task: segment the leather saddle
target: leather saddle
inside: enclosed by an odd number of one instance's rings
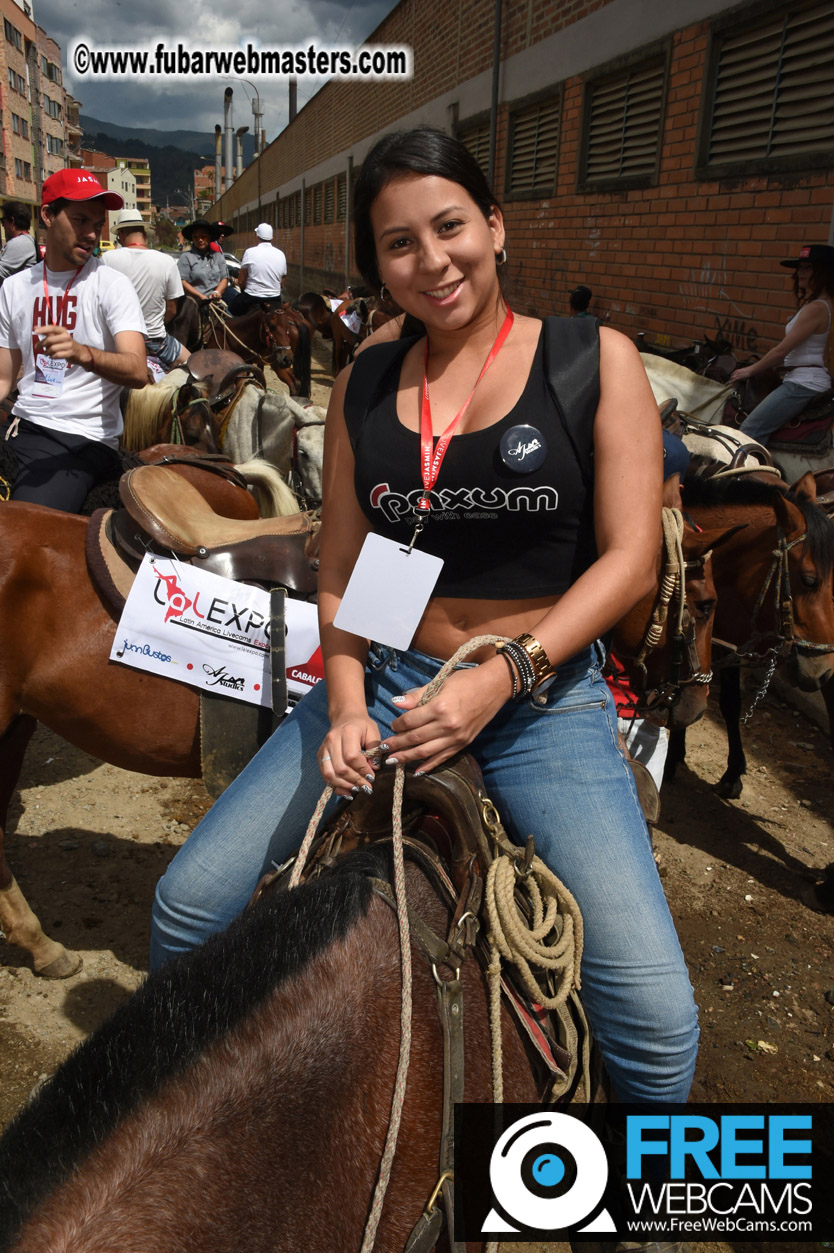
[[[313,599],[317,589],[317,544],[319,525],[313,513],[302,513],[283,518],[254,520],[220,517],[193,485],[167,466],[147,465],[130,470],[120,479],[119,492],[124,508],[112,516],[111,527],[112,542],[129,561],[137,562],[149,551],[167,555],[173,553],[198,567],[234,580],[282,587],[299,599]]]
[[[245,363],[239,355],[227,349],[201,349],[192,354],[185,367],[192,383],[192,389],[197,391],[215,407],[221,406],[225,398],[232,399],[242,381],[255,382],[261,389],[266,389],[265,377],[261,368],[254,364]]]

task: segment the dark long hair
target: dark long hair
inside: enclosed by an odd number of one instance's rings
[[[798,275],[798,268],[794,270],[794,276],[793,283],[798,308],[803,304],[819,298],[825,293],[830,297],[834,297],[834,263],[828,262],[813,262],[812,267],[812,272],[805,298],[801,297]]]
[[[381,285],[370,213],[376,197],[391,180],[409,174],[441,177],[462,186],[488,220],[493,208],[500,208],[479,165],[468,149],[459,141],[441,131],[426,126],[386,135],[375,144],[363,162],[354,191],[354,240],[357,265],[365,280],[377,291]]]

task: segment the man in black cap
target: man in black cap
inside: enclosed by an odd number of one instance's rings
[[[212,251],[210,246],[213,239],[217,238],[216,225],[201,219],[193,222],[182,229],[182,234],[191,244],[190,251],[181,253],[177,261],[185,293],[193,297],[199,305],[221,300],[228,283],[228,271],[222,253]]]

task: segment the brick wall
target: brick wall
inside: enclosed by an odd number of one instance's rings
[[[528,200],[506,199],[509,294],[520,311],[566,312],[568,291],[581,281],[594,290],[592,310],[629,334],[667,335],[675,343],[722,331],[747,352],[761,354],[778,339],[793,305],[789,274],[777,262],[794,255],[801,243],[827,240],[832,218],[834,171],[801,169],[788,174],[749,174],[730,180],[705,181],[695,175],[695,152],[711,24],[706,20],[666,34],[668,73],[662,141],[656,184],[632,190],[577,191],[584,81],[592,61],[581,74],[562,79],[562,108],[558,171],[553,195]],[[338,157],[344,170],[350,151],[358,167],[371,137],[392,127],[400,117],[428,115],[437,124],[449,126],[446,103],[480,74],[487,108],[493,39],[493,6],[477,0],[402,0],[368,42],[412,44],[414,50],[415,78],[406,84],[329,82],[303,109],[261,159],[261,200],[294,191],[302,175],[315,182],[323,162]],[[528,51],[593,14],[598,21],[609,0],[522,0],[505,6],[500,54],[504,60]],[[344,223],[307,226],[304,233],[304,287],[341,285],[345,270],[359,278],[344,257]],[[228,220],[251,208],[256,196],[256,168],[250,166],[210,214]],[[498,121],[496,188],[499,199],[504,185],[509,113],[515,101],[501,100]],[[289,290],[298,279],[302,231],[297,227],[276,235],[290,262]]]

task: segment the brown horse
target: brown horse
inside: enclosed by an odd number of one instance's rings
[[[389,1122],[399,1049],[402,981],[396,917],[382,890],[392,877],[385,840],[373,847],[344,855],[332,870],[292,891],[267,893],[225,932],[210,939],[203,948],[162,968],[70,1057],[20,1114],[0,1143],[4,1204],[0,1212],[0,1244],[14,1253],[96,1253],[119,1248],[135,1253],[197,1248],[221,1253],[323,1250],[353,1253],[361,1246]],[[373,1248],[402,1249],[441,1180],[441,1137],[455,1082],[445,1062],[437,985],[459,977],[462,999],[453,1008],[464,1029],[448,1028],[449,1054],[458,1067],[461,1100],[488,1103],[492,1098],[487,985],[481,966],[471,955],[472,936],[463,944],[464,960],[445,950],[453,965],[433,951],[433,940],[457,934],[454,903],[426,874],[433,860],[405,864],[412,937],[413,998],[410,1059],[396,1152]],[[505,1004],[500,1015],[505,1101],[539,1102],[543,1091]]]
[[[189,686],[108,661],[116,624],[89,578],[86,559],[88,519],[37,506],[11,501],[0,506],[0,846],[0,926],[9,941],[29,951],[37,973],[62,978],[78,969],[79,960],[45,935],[12,876],[2,846],[10,799],[16,786],[26,748],[38,720],[86,752],[123,768],[160,776],[200,777],[199,694]],[[199,489],[224,517],[251,518],[252,500],[246,491],[205,472]],[[177,471],[188,478],[188,467]]]
[[[289,387],[292,395],[309,395],[311,358],[309,332],[301,316],[296,314],[287,306],[274,307],[265,305],[238,317],[225,317],[209,305],[206,309],[206,320],[203,327],[201,347],[215,348],[236,353],[247,363],[255,362],[262,367],[269,365]]]
[[[747,770],[739,730],[740,696],[739,665],[783,665],[788,679],[804,691],[824,689],[834,674],[834,601],[832,597],[832,571],[834,567],[834,524],[816,504],[815,478],[808,473],[793,489],[750,477],[709,477],[701,467],[685,484],[685,506],[697,523],[705,527],[744,526],[715,553],[714,565],[718,602],[715,637],[733,646],[732,665],[722,671],[720,707],[727,723],[729,743],[728,768],[716,788],[723,796],[738,797],[742,791],[741,775]],[[672,777],[686,750],[680,734],[671,741],[666,775]]]

